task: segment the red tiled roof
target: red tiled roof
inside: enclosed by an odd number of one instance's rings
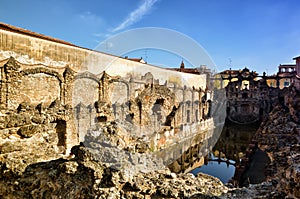
[[[221,72],[220,73],[220,74],[229,75],[229,74],[234,75],[236,75],[240,73],[242,71],[240,70],[225,70]]]
[[[142,59],[143,58],[124,58],[132,61],[140,62]]]
[[[230,75],[234,77],[238,76],[238,75],[243,73],[250,74],[255,75],[253,76],[258,76],[259,74],[255,71],[250,72],[248,68],[243,68],[245,69],[233,70],[225,70],[219,73],[219,74],[224,75],[228,75],[228,76]]]
[[[166,68],[169,70],[173,70],[174,71],[187,73],[196,74],[200,74],[199,70],[196,68]]]
[[[143,60],[142,56],[141,58],[128,58],[128,56],[125,56],[125,59],[132,61],[143,63],[148,63],[144,60]]]
[[[71,46],[78,47],[80,47],[71,43],[58,39],[51,37],[38,33],[21,28],[7,24],[0,22],[0,29],[16,33],[21,34],[38,38],[42,39],[59,43]]]

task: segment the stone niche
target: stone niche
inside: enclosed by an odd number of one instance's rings
[[[178,120],[175,115],[179,116],[181,114],[175,114],[179,107],[179,103],[176,98],[175,94],[170,89],[165,86],[159,85],[150,85],[141,90],[137,97],[133,98],[131,101],[131,105],[130,109],[133,121],[135,124],[148,129],[153,131],[157,130],[159,131],[162,126],[169,126],[173,125],[175,120]]]
[[[38,64],[29,65],[21,63],[11,57],[6,63],[0,66],[0,95],[0,161],[0,165],[8,165],[8,169],[18,173],[23,172],[28,165],[38,162],[50,160],[58,158],[68,154],[72,146],[78,144],[78,136],[74,129],[74,117],[72,113],[72,106],[68,90],[72,90],[74,81],[73,72],[68,66],[60,68],[53,68]],[[8,162],[12,159],[23,161]]]
[[[99,82],[93,79],[85,77],[85,78],[81,77],[83,78],[79,78],[74,81],[74,87],[72,97],[72,103],[74,108],[75,118],[75,124],[77,131],[79,134],[79,140],[82,141],[84,140],[84,137],[88,130],[94,127],[97,121],[95,109],[95,103],[98,101],[99,97]]]
[[[44,107],[48,106],[57,99],[61,100],[62,87],[62,83],[64,82],[63,76],[56,71],[48,68],[44,66],[31,66],[23,65],[17,62],[14,58],[10,58],[6,64],[1,67],[1,105],[9,109],[15,109],[22,103],[26,103],[31,106],[35,106],[42,103]]]
[[[57,78],[53,76],[41,73],[37,73],[39,74],[32,74],[26,75],[21,78],[20,83],[17,89],[19,92],[17,96],[16,94],[15,102],[12,102],[13,107],[15,107],[21,103],[26,102],[35,106],[41,103],[45,106],[49,106],[55,99],[60,99],[60,84]]]
[[[15,136],[19,137],[25,142],[29,142],[32,137],[46,135],[50,137],[44,140],[46,149],[48,145],[58,153],[66,153],[70,147],[78,142],[77,135],[72,134],[74,128],[72,110],[67,90],[72,89],[73,79],[73,73],[67,65],[65,68],[55,69],[41,65],[29,65],[20,63],[11,57],[4,65],[0,66],[1,74],[0,89],[1,93],[0,102],[1,103],[0,110],[2,114],[1,118],[3,122],[0,129],[1,133],[9,132],[6,137]],[[10,131],[6,130],[10,127]]]
[[[112,88],[111,97],[110,95],[110,100],[112,104],[122,104],[126,103],[129,99],[129,87],[128,83],[124,81],[119,81],[121,82],[114,82]]]
[[[72,100],[73,107],[77,106],[80,102],[81,103],[86,106],[93,105],[98,100],[99,96],[98,89],[99,91],[99,83],[96,81],[91,79],[85,78],[79,78],[81,79],[76,79],[74,82],[74,87],[73,91]]]

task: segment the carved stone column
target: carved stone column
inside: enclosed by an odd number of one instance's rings
[[[115,119],[111,109],[112,109],[112,106],[110,98],[111,92],[112,89],[110,88],[112,83],[117,81],[121,78],[119,76],[115,77],[109,76],[104,70],[102,77],[100,78],[99,91],[99,96],[97,104],[96,102],[97,117],[99,122],[113,121]]]

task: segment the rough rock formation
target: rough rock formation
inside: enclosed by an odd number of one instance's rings
[[[278,103],[264,120],[257,132],[253,137],[253,141],[257,143],[257,147],[267,153],[271,161],[266,167],[266,180],[270,187],[272,197],[279,197],[300,198],[300,171],[299,167],[300,163],[300,131],[299,114],[300,108],[299,104],[300,94],[292,85],[289,89],[284,90],[282,95],[286,98],[280,103]],[[261,185],[255,185],[258,187]]]
[[[0,167],[2,172],[6,173],[6,170],[15,173],[22,173],[29,164],[54,159],[62,156],[65,151],[64,135],[59,132],[58,128],[64,125],[56,114],[60,108],[55,107],[54,103],[47,108],[47,112],[43,111],[44,107],[30,107],[24,103],[19,106],[18,110],[4,111],[0,112],[1,127],[0,128]]]
[[[267,182],[243,188],[227,188],[216,178],[199,173],[196,177],[191,174],[174,174],[167,168],[161,169],[157,163],[149,161],[149,157],[143,157],[139,152],[149,150],[149,146],[142,146],[146,142],[135,140],[114,127],[114,123],[108,122],[101,127],[102,131],[96,131],[91,135],[86,135],[88,146],[74,146],[71,151],[73,155],[69,156],[57,155],[58,146],[53,144],[59,143],[57,133],[45,128],[42,124],[33,126],[27,125],[12,132],[14,128],[1,135],[0,198],[47,198],[51,197],[64,198],[91,198],[95,197],[102,198],[266,198],[299,197],[299,149],[299,125],[298,120],[299,105],[287,97],[286,106],[278,104],[264,121],[254,138],[258,143],[258,147],[266,151],[272,160],[267,170]],[[26,104],[21,104],[19,114],[10,113],[2,114],[3,124],[22,124],[33,120],[37,122],[46,120],[49,116],[39,113],[38,109],[34,109],[30,117],[26,115],[30,109]],[[101,162],[99,156],[109,153],[110,161]],[[125,164],[119,166],[115,164],[120,158],[125,160]],[[131,172],[132,166],[139,167],[139,171]],[[295,100],[299,95],[291,95]],[[152,167],[152,171],[149,169],[145,167]],[[100,145],[104,147],[99,150]],[[27,112],[22,112],[26,108]]]
[[[300,125],[293,121],[293,115],[283,109],[285,108],[279,105],[269,114],[269,118],[264,122],[260,132],[254,137],[259,144],[260,148],[267,152],[272,162],[267,166],[266,171],[267,180],[272,182],[277,192],[281,192],[286,196],[300,198],[300,171],[299,167],[300,163],[300,144]]]
[[[8,176],[2,175],[0,182],[0,196],[3,198],[51,198],[55,197],[60,198],[155,198],[196,198],[199,196],[209,198],[220,195],[227,192],[228,188],[223,185],[218,179],[204,174],[200,174],[196,177],[191,174],[182,174],[178,175],[171,173],[168,169],[160,170],[153,172],[143,173],[139,173],[133,176],[129,176],[124,172],[108,167],[95,159],[88,149],[82,146],[76,146],[72,148],[73,157],[59,159],[47,162],[42,162],[29,165],[22,174],[13,174]]]
[[[176,100],[176,96],[174,92],[173,92],[168,88],[164,86],[158,85],[153,85],[147,85],[147,87],[142,90],[136,98],[131,100],[131,108],[132,114],[137,114],[137,116],[133,118],[135,122],[143,126],[145,125],[149,125],[151,119],[150,116],[149,111],[157,115],[157,121],[162,123],[165,125],[171,126],[172,121],[173,122],[176,110],[179,108],[179,104]],[[182,118],[178,117],[177,119],[178,121]],[[172,111],[174,115],[172,117]]]

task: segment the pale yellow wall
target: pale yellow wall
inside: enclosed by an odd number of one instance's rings
[[[284,84],[284,82],[289,82],[289,86],[291,83],[291,79],[287,78],[282,78],[284,79],[280,79],[279,82],[279,88],[282,89],[285,87]],[[277,86],[277,81],[274,79],[271,79],[267,80],[267,82],[268,86],[276,88]]]
[[[272,79],[268,79],[267,81],[267,85],[270,87],[272,87],[276,88],[277,86],[276,80]]]
[[[88,70],[95,74],[99,74],[105,71],[110,75],[114,76],[117,75],[124,77],[129,75],[140,76],[144,75],[148,72],[152,73],[155,79],[159,79],[159,83],[163,84],[167,81],[175,81],[179,83],[179,86],[185,86],[206,89],[206,75],[196,75],[167,70],[162,68],[150,65],[132,61],[103,53],[97,52],[91,50],[59,43],[46,40],[25,35],[15,33],[3,30],[0,30],[0,62],[12,56],[19,62],[23,64],[33,65],[36,64],[41,64],[61,72],[60,69],[64,69],[67,64],[68,66],[76,72],[80,72]]]
[[[229,80],[223,80],[223,87],[225,87],[229,84]],[[231,82],[238,81],[238,78],[232,78]]]

